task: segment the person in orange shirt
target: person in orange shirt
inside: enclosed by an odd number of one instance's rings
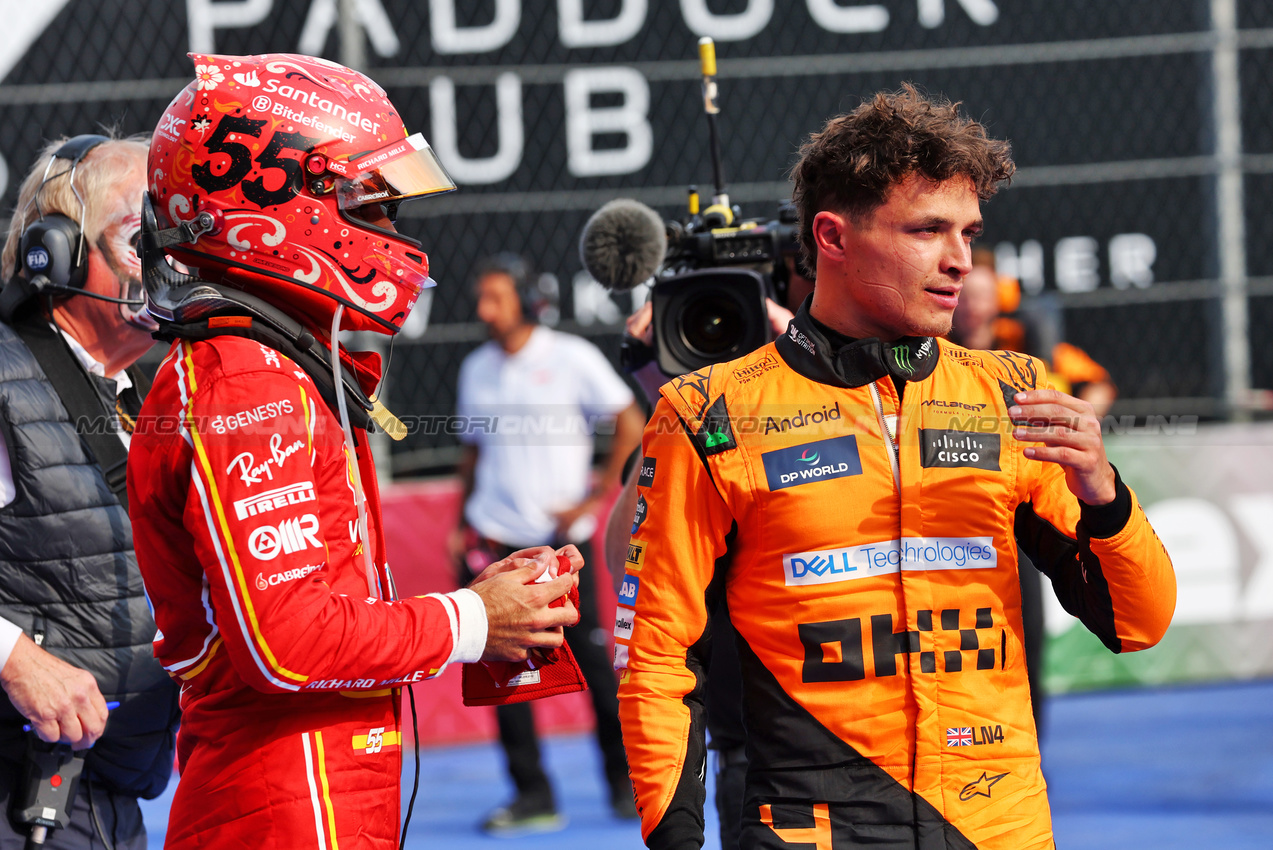
[[[901,92],[878,94],[851,113],[832,120],[804,146],[793,172],[805,265],[816,269],[816,286],[781,338],[737,360],[680,376],[666,385],[644,436],[638,491],[644,506],[634,520],[615,631],[621,717],[645,843],[653,849],[703,844],[703,650],[710,638],[708,613],[723,593],[738,637],[748,761],[740,846],[1019,850],[1054,846],[1023,657],[1017,544],[1048,574],[1062,603],[1116,653],[1147,648],[1162,638],[1175,608],[1175,578],[1170,561],[1133,494],[1106,459],[1098,420],[1089,404],[1051,388],[1042,362],[1018,353],[970,351],[944,341],[982,221],[980,206],[1013,171],[1009,148],[945,101],[927,99],[908,85]]]

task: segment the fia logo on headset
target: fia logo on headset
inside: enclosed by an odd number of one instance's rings
[[[42,271],[48,267],[50,263],[50,257],[47,251],[41,247],[34,247],[29,250],[26,255],[26,264],[27,268],[33,271]]]

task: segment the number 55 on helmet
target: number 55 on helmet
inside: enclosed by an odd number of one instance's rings
[[[424,287],[432,286],[426,254],[420,242],[396,231],[394,224],[400,202],[456,189],[422,134],[407,135],[402,119],[380,86],[358,72],[320,58],[283,54],[236,56],[192,54],[196,78],[169,104],[153,136],[149,157],[149,198],[160,229],[186,227],[190,238],[165,245],[168,255],[190,267],[199,278],[240,289],[299,316],[318,328],[328,328],[339,303],[347,308],[342,328],[397,333]]]

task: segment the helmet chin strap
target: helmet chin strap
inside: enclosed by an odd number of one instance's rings
[[[337,405],[352,477],[356,489],[355,500],[357,510],[359,538],[362,546],[363,560],[370,595],[377,598],[385,598],[372,559],[366,514],[366,501],[344,392],[337,393]],[[345,305],[339,303],[333,317],[330,339],[331,363],[334,383],[339,387],[342,373],[339,357],[340,345],[338,334]]]

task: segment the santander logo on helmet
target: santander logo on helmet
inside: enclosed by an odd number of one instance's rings
[[[419,242],[398,232],[393,223],[400,202],[456,189],[421,134],[409,135],[383,88],[362,74],[322,58],[287,54],[244,56],[192,54],[196,77],[168,106],[153,134],[149,158],[149,194],[161,227],[175,227],[208,211],[215,226],[195,240],[164,249],[206,279],[238,287],[327,329],[339,302],[346,306],[342,328],[397,333],[429,279],[427,255]]]

